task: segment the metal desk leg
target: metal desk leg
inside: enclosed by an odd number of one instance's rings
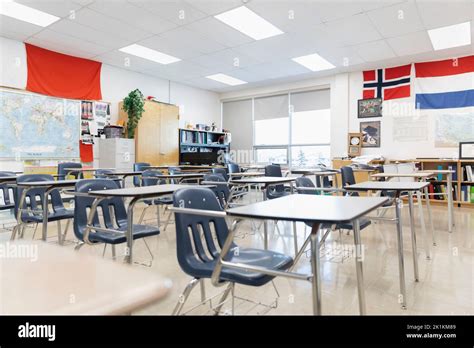
[[[424,244],[425,249],[426,257],[429,260],[431,257],[430,244],[427,232],[424,218],[424,214],[423,210],[422,201],[421,191],[417,191],[416,196],[417,194],[417,199],[419,210],[421,229],[422,229]]]
[[[431,206],[428,187],[425,187],[424,189],[426,205],[427,205],[428,215],[429,220],[430,224],[431,231],[432,237],[432,241],[433,245],[436,245],[435,234],[434,226],[432,217]]]
[[[51,188],[45,188],[45,190],[43,200],[43,213],[42,232],[42,240],[45,241],[47,240],[47,227],[49,210],[48,207],[48,199],[49,195],[52,190]]]
[[[312,227],[310,238],[311,238],[311,258],[312,278],[311,276],[312,288],[313,312],[316,315],[322,315],[321,296],[321,291],[320,268],[320,245],[318,237],[319,223],[315,223]]]
[[[453,212],[453,199],[452,188],[453,190],[452,183],[452,173],[448,173],[447,176],[448,197],[448,230],[451,234],[454,225]]]
[[[127,208],[127,228],[126,237],[127,243],[126,256],[125,258],[126,262],[131,263],[133,262],[133,213],[134,207],[136,203],[139,199],[138,197],[134,197],[130,202]]]
[[[400,294],[399,303],[401,303],[401,308],[406,310],[406,295],[405,272],[404,266],[403,243],[402,227],[401,206],[401,201],[398,196],[396,199],[396,208],[397,230],[398,257],[399,259],[399,274],[400,290]]]
[[[264,220],[264,249],[267,250],[268,248],[268,223],[267,221],[269,220]]]
[[[416,233],[414,220],[413,197],[413,193],[414,192],[410,191],[408,192],[409,198],[409,204],[410,226],[411,232],[412,252],[413,256],[414,272],[415,281],[417,282],[419,278],[418,265],[418,256],[416,242]]]
[[[359,310],[361,315],[365,315],[366,313],[365,291],[364,287],[363,272],[363,246],[361,242],[360,231],[360,223],[358,219],[353,221],[354,241],[356,253],[356,257],[355,259],[356,263],[357,283],[358,290]]]
[[[298,250],[299,251],[298,247],[298,243],[297,226],[296,221],[294,221],[292,222],[293,232],[293,236],[294,246],[295,258],[298,254]],[[292,183],[290,183],[291,194],[294,194],[294,188]]]

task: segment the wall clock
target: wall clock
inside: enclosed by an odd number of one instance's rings
[[[363,134],[361,133],[349,133],[348,138],[348,155],[349,157],[353,157],[360,156],[361,154],[362,140]]]

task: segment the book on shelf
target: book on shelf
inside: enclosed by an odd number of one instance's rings
[[[474,186],[470,186],[470,198],[469,202],[472,203],[474,203]]]

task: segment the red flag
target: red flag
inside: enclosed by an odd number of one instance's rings
[[[365,71],[363,73],[364,82],[363,87],[363,99],[376,98],[382,98],[383,100],[387,100],[401,98],[405,98],[410,96],[410,80],[411,64],[390,68]]]
[[[98,100],[102,100],[100,81],[101,67],[102,63],[90,60],[63,54],[48,50],[25,43],[27,55],[27,68],[28,68],[26,89],[30,91],[52,96],[75,99]]]

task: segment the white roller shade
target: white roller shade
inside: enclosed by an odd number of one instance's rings
[[[291,103],[294,112],[301,112],[313,110],[330,109],[330,89],[324,89],[322,90],[318,90],[305,92],[291,93]]]
[[[223,128],[230,131],[232,135],[231,150],[251,150],[253,146],[253,133],[252,110],[252,102],[251,98],[246,100],[232,101],[223,103],[222,116],[223,124]]]
[[[274,96],[255,98],[254,103],[254,112],[255,120],[259,120],[279,118],[288,117],[289,110],[288,101],[288,95],[277,95]]]

